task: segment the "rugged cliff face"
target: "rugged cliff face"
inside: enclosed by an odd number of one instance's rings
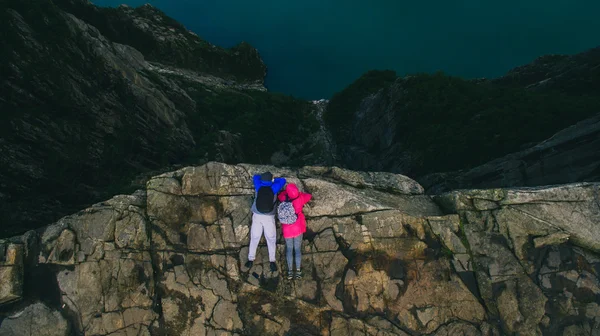
[[[528,65],[515,69],[499,79],[468,81],[440,74],[407,76],[399,78],[391,71],[369,72],[331,99],[325,117],[339,145],[341,164],[354,169],[397,172],[414,176],[427,185],[441,176],[450,184],[462,187],[500,187],[538,185],[586,181],[598,174],[589,172],[600,167],[599,153],[592,134],[600,108],[598,96],[600,54],[598,48],[574,56],[545,56]],[[509,167],[519,167],[520,172],[510,172],[505,174],[523,174],[521,178],[497,177]],[[474,169],[476,173],[459,173],[422,177],[427,174]],[[515,152],[510,159],[501,159],[505,164],[493,160]],[[574,124],[578,125],[557,134]],[[451,180],[457,174],[456,181]]]
[[[530,148],[491,161],[471,169],[456,172],[431,174],[418,179],[428,193],[440,193],[456,189],[473,188],[493,188],[511,186],[535,186],[579,182],[600,181],[600,115],[596,115],[557,133],[550,138]]]
[[[417,179],[430,193],[439,193],[462,188],[492,188],[514,186],[533,186],[592,181],[600,181],[600,113],[557,132],[549,138],[529,148],[501,157],[481,165],[455,172],[431,174]],[[502,86],[524,86],[531,90],[540,92],[552,90],[578,95],[597,95],[600,83],[600,48],[596,48],[574,56],[554,55],[541,57],[531,64],[514,69],[505,76],[491,81]]]
[[[149,4],[136,8],[123,5],[117,8],[99,8],[86,1],[78,0],[54,0],[56,4],[65,10],[95,27],[108,39],[117,43],[131,46],[143,54],[148,62],[158,62],[160,67],[170,66],[180,69],[187,69],[206,74],[210,74],[220,78],[246,84],[254,84],[258,87],[262,87],[266,73],[266,67],[256,49],[246,43],[242,43],[230,49],[219,48],[201,39],[195,34],[189,31],[181,24]]]
[[[120,195],[62,219],[48,227],[0,242],[0,283],[1,335],[12,335],[340,335],[596,335],[600,327],[600,229],[600,184],[578,184],[536,189],[498,189],[451,192],[432,198],[423,194],[423,187],[404,176],[385,173],[362,173],[335,168],[309,167],[293,170],[262,166],[211,163],[154,176],[145,189],[128,196]],[[251,175],[267,169],[290,180],[315,197],[305,210],[309,226],[303,242],[303,279],[291,281],[282,279],[280,272],[268,272],[266,247],[261,246],[254,267],[249,270],[243,267],[246,260],[252,195]],[[283,241],[279,238],[278,261],[281,270],[285,270]]]
[[[321,152],[314,148],[315,143],[302,141],[318,130],[315,105],[291,97],[264,92],[263,81],[266,69],[256,50],[244,43],[228,51],[208,44],[150,5],[137,8],[100,9],[83,0],[46,0],[31,2],[10,0],[0,2],[0,180],[0,237],[40,226],[107,197],[126,186],[135,174],[183,162],[197,163],[215,159],[230,162],[270,163],[272,154],[280,152],[315,163],[321,161]],[[264,127],[276,123],[278,127]]]

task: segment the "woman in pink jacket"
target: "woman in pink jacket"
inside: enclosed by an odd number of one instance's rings
[[[306,220],[305,216],[302,212],[304,205],[310,201],[312,197],[311,194],[300,192],[295,184],[289,183],[284,190],[278,196],[279,202],[291,201],[298,219],[293,224],[282,224],[282,229],[286,244],[286,253],[288,268],[288,280],[293,278],[293,253],[295,249],[295,257],[296,271],[295,278],[299,280],[302,276],[301,267],[301,249],[303,234],[306,230]]]

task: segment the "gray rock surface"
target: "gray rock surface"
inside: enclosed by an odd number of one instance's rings
[[[66,336],[70,335],[70,327],[66,319],[62,316],[60,312],[52,310],[42,303],[38,302],[28,306],[20,311],[15,312],[0,322],[0,336]]]
[[[459,213],[460,219],[460,233],[465,239],[473,263],[479,290],[490,315],[498,317],[503,322],[502,326],[505,332],[527,335],[561,335],[560,330],[584,330],[589,324],[594,328],[600,327],[595,318],[582,318],[579,325],[571,326],[566,325],[566,318],[574,318],[587,309],[593,310],[595,306],[588,306],[588,302],[597,302],[600,298],[596,291],[600,265],[597,258],[600,247],[597,243],[600,232],[598,193],[600,189],[599,184],[574,184],[550,187],[511,189],[468,190],[450,192],[436,197],[436,201],[447,211]],[[479,204],[487,204],[482,209]]]
[[[154,176],[145,189],[129,196],[121,195],[64,218],[45,228],[6,241],[13,246],[22,246],[26,281],[36,274],[46,279],[43,292],[26,286],[23,291],[21,304],[0,304],[0,335],[8,335],[24,325],[23,312],[39,312],[31,330],[46,329],[61,335],[68,330],[85,335],[283,335],[293,333],[312,335],[572,335],[600,328],[600,248],[597,244],[598,184],[581,184],[539,189],[501,189],[457,191],[432,198],[425,195],[413,180],[385,173],[362,173],[333,168],[305,167],[299,170],[251,165],[231,165],[214,162]],[[278,232],[277,273],[269,270],[266,245],[260,244],[253,268],[246,269],[252,195],[251,175],[268,169],[278,176],[286,177],[314,196],[305,210],[309,226],[302,247],[303,279],[288,281],[281,275],[286,273],[284,242]],[[35,301],[56,292],[52,308]]]

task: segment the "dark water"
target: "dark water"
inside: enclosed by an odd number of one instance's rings
[[[600,45],[600,0],[515,0],[493,1],[469,0],[432,0],[426,1],[380,0],[363,1],[351,0],[258,0],[94,0],[97,5],[114,6],[124,2],[134,7],[149,2],[162,10],[208,41],[221,46],[229,47],[243,40],[257,47],[269,68],[267,86],[271,90],[311,99],[326,98],[343,88],[367,70],[374,69],[393,69],[402,75],[406,73],[443,71],[450,74],[469,78],[498,76],[516,66],[528,63],[538,56],[551,53],[575,53]]]

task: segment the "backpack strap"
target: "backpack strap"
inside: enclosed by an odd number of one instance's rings
[[[286,202],[290,202],[290,203],[299,198],[300,196],[297,197],[293,199],[290,199],[288,195],[287,194],[286,192]],[[297,216],[298,214],[295,209],[294,207],[294,212]],[[293,204],[292,202],[292,206],[293,208]]]

